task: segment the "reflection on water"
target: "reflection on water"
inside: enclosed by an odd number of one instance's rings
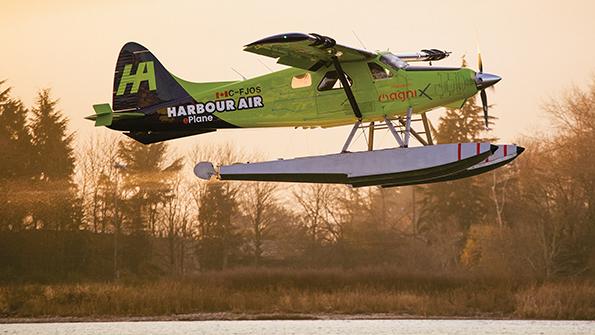
[[[595,321],[539,321],[495,320],[300,320],[298,321],[190,321],[166,322],[108,322],[86,323],[50,323],[28,324],[0,324],[0,335],[117,335],[179,335],[220,334],[252,335],[291,334],[307,335],[314,334],[344,335],[353,334],[363,335],[406,334],[502,334],[541,334],[545,335],[554,334],[595,334]]]

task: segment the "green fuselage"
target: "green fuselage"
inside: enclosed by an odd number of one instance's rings
[[[192,83],[173,77],[192,99],[188,101],[171,102],[145,112],[147,117],[143,120],[114,119],[111,129],[130,130],[130,125],[134,124],[134,130],[182,130],[189,131],[200,128],[211,129],[236,127],[241,128],[268,127],[326,127],[353,124],[356,118],[344,90],[337,79],[334,88],[321,87],[321,82],[327,77],[327,84],[332,84],[334,68],[330,65],[315,72],[292,68],[242,81],[217,83]],[[362,114],[364,122],[381,120],[386,116],[403,115],[411,106],[414,113],[421,113],[440,106],[461,106],[465,99],[477,93],[476,85],[474,80],[475,72],[466,68],[410,67],[397,69],[381,62],[379,56],[376,60],[343,63],[343,69],[352,82],[351,88]],[[375,77],[368,63],[374,63],[386,72]]]

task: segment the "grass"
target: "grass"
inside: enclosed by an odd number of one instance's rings
[[[545,283],[513,282],[504,279],[470,278],[455,275],[445,276],[413,275],[400,273],[396,270],[380,269],[340,270],[241,269],[229,271],[205,273],[191,278],[113,283],[78,283],[43,285],[37,284],[13,284],[0,287],[0,316],[5,318],[22,317],[87,317],[94,318],[152,316],[165,316],[177,314],[209,313],[268,314],[362,314],[387,313],[392,315],[430,317],[505,317],[540,319],[595,319],[595,281]]]

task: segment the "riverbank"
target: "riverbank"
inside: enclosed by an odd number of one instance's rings
[[[61,322],[99,321],[190,320],[209,320],[359,318],[426,318],[555,319],[595,320],[595,281],[586,279],[548,282],[510,280],[489,278],[467,278],[462,275],[412,276],[385,269],[361,270],[278,270],[252,269],[209,273],[185,279],[162,279],[154,281],[128,281],[116,283],[10,284],[0,286],[0,319],[4,322],[43,322],[41,320]]]
[[[33,323],[69,323],[92,322],[156,322],[179,321],[246,321],[269,320],[512,320],[515,318],[505,317],[496,317],[488,315],[472,317],[452,317],[454,316],[443,317],[437,316],[427,317],[416,315],[382,313],[374,314],[288,314],[282,313],[248,314],[228,313],[225,312],[221,313],[200,313],[173,315],[132,317],[114,316],[90,317],[59,317],[49,316],[21,318],[0,318],[0,324]]]

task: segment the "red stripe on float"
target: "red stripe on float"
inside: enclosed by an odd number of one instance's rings
[[[504,156],[507,156],[507,145],[504,145]]]
[[[479,155],[480,153],[480,143],[477,143],[476,148],[476,154]]]
[[[458,146],[458,160],[461,160],[461,143],[459,143]]]

